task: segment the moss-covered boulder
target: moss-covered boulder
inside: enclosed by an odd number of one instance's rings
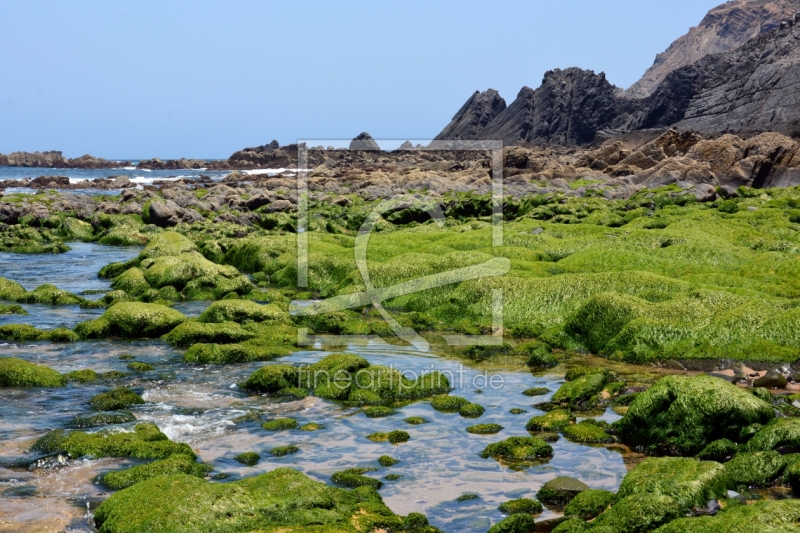
[[[512,514],[528,514],[532,515],[539,514],[543,512],[542,504],[536,500],[528,498],[520,498],[518,499],[510,500],[501,504],[498,508],[500,512],[511,515]]]
[[[725,462],[731,459],[738,449],[738,445],[734,442],[728,439],[719,439],[708,444],[697,456],[698,459],[710,461]]]
[[[395,430],[388,432],[376,432],[367,436],[367,439],[374,442],[389,442],[392,444],[397,444],[404,443],[410,440],[410,436],[407,432],[400,430]]]
[[[246,322],[266,322],[289,323],[289,314],[272,304],[262,305],[255,302],[247,300],[223,300],[212,303],[196,320],[201,323]]]
[[[264,345],[246,342],[231,344],[212,344],[202,343],[194,344],[184,355],[184,361],[191,363],[216,364],[226,364],[261,361],[270,361],[290,354],[292,349],[285,346]]]
[[[800,449],[800,418],[795,418],[787,417],[773,420],[758,430],[745,444],[741,446],[741,451],[747,452],[756,451],[765,451],[774,450],[780,447],[784,446],[796,449]]]
[[[617,533],[647,533],[681,516],[681,508],[676,500],[662,494],[635,494],[621,499],[612,507],[597,517],[593,524],[593,529],[600,531],[613,531]]]
[[[556,404],[573,408],[584,408],[591,407],[599,401],[599,395],[610,380],[608,374],[601,372],[597,372],[583,375],[565,383],[559,388],[553,396],[551,401]]]
[[[369,418],[381,418],[390,416],[397,413],[397,411],[391,408],[384,406],[369,406],[364,409],[364,414]]]
[[[144,276],[142,270],[137,267],[132,267],[122,273],[113,279],[111,286],[115,291],[121,291],[130,296],[136,296],[140,295],[151,288]]]
[[[257,453],[253,452],[244,452],[234,457],[234,460],[240,463],[250,467],[254,466],[261,460],[261,456]]]
[[[488,531],[488,533],[527,533],[537,531],[537,527],[534,518],[527,514],[514,514],[493,525]]]
[[[295,367],[288,365],[267,365],[256,371],[242,384],[243,388],[257,392],[266,393],[276,393],[284,389],[298,386],[298,372]]]
[[[213,343],[217,344],[238,343],[254,338],[256,334],[245,329],[240,325],[234,322],[210,323],[202,323],[195,321],[188,321],[179,325],[162,338],[171,345],[179,347],[187,347],[199,343]]]
[[[535,437],[529,437],[515,436],[496,443],[490,444],[481,452],[480,456],[485,459],[492,458],[512,462],[534,461],[549,458],[553,456],[553,450],[551,446],[541,438]]]
[[[545,395],[549,393],[550,389],[543,387],[534,387],[524,390],[522,394],[533,397]]]
[[[787,464],[786,459],[776,451],[763,451],[759,452],[739,453],[731,460],[725,464],[726,472],[735,484],[751,487],[764,486],[769,484],[780,476]]]
[[[795,493],[800,494],[800,461],[794,462],[787,467],[784,472],[784,480],[791,486]]]
[[[668,376],[661,379],[645,392],[638,395],[623,418],[616,424],[623,442],[630,446],[647,450],[651,453],[675,455],[695,455],[713,441],[724,438],[737,440],[742,429],[754,423],[764,424],[775,416],[770,405],[734,385],[710,376]]]
[[[19,305],[0,305],[0,315],[28,315],[28,312]]]
[[[83,338],[101,338],[111,336],[127,338],[158,337],[167,333],[188,319],[181,313],[162,305],[136,302],[114,304],[100,318],[90,321],[81,323],[75,328],[75,332]]]
[[[592,421],[582,421],[581,423],[565,426],[562,430],[564,437],[573,442],[585,444],[610,444],[615,442],[615,438],[598,425]]]
[[[710,461],[700,461],[689,458],[663,457],[661,458],[647,458],[627,474],[621,484],[617,495],[621,498],[635,494],[659,494],[673,497],[683,511],[695,506],[704,507],[709,500],[723,497],[728,490],[734,487],[724,465]]]
[[[503,430],[503,426],[499,424],[489,423],[485,424],[480,424],[467,427],[466,430],[469,433],[482,435],[495,434]]]
[[[149,258],[153,259],[168,256],[176,256],[194,251],[197,251],[197,246],[188,238],[174,231],[165,231],[152,238],[141,253],[140,258]]]
[[[376,471],[376,468],[364,467],[357,467],[348,469],[344,471],[334,473],[331,477],[331,481],[336,484],[352,488],[361,487],[370,487],[376,490],[382,487],[383,483],[376,479],[365,476],[363,474]]]
[[[62,387],[66,385],[67,379],[63,375],[56,371],[45,366],[30,363],[22,359],[11,357],[0,357],[0,387]]]
[[[557,506],[566,504],[573,500],[577,495],[588,490],[589,486],[577,479],[566,476],[559,476],[547,482],[541,487],[537,493],[537,499],[547,505]]]
[[[458,412],[465,405],[469,404],[469,401],[464,398],[446,395],[442,395],[440,396],[436,396],[431,399],[431,407],[436,410],[441,412],[450,413]]]
[[[399,460],[387,455],[383,455],[378,458],[378,462],[380,465],[388,468],[397,464],[401,461]]]
[[[556,357],[552,354],[552,350],[550,346],[542,342],[535,341],[524,343],[517,346],[514,350],[515,354],[527,356],[526,365],[533,368],[551,368],[557,366],[559,362]]]
[[[45,330],[41,330],[27,324],[5,324],[0,327],[0,340],[6,340],[18,342],[33,341],[73,342],[79,339],[78,335],[66,328],[58,328]]]
[[[27,292],[23,286],[18,283],[8,279],[0,277],[0,299],[5,300],[16,301]]]
[[[478,404],[468,403],[463,405],[459,408],[459,412],[460,416],[467,418],[477,418],[483,415],[485,411],[484,407]]]
[[[574,424],[576,420],[575,416],[568,410],[560,409],[555,409],[543,415],[533,416],[527,423],[525,428],[529,431],[559,431],[570,424]]]
[[[144,404],[145,402],[140,395],[130,389],[123,387],[119,387],[92,397],[88,402],[92,409],[99,411],[115,411],[132,407],[136,405]]]
[[[171,442],[154,424],[142,422],[136,425],[132,431],[101,431],[94,433],[87,433],[78,431],[66,432],[62,430],[51,431],[34,444],[33,449],[45,453],[65,452],[74,458],[87,456],[96,458],[109,457],[128,457],[142,459],[162,459],[175,454],[184,454],[194,458],[195,454],[187,444]]]
[[[298,427],[298,423],[295,419],[286,417],[284,418],[280,418],[267,421],[262,424],[262,428],[268,431],[279,431],[283,430],[294,429]]]
[[[110,425],[127,423],[136,421],[136,417],[129,411],[120,411],[116,412],[105,412],[79,416],[72,419],[69,426],[75,429],[85,429]]]
[[[84,298],[60,289],[53,285],[49,284],[45,284],[38,287],[32,291],[24,293],[16,298],[16,301],[23,303],[33,303],[53,305],[80,305],[86,302]]]
[[[738,505],[729,507],[713,516],[706,516],[694,518],[679,518],[655,530],[658,533],[748,533],[752,532],[765,533],[788,533],[796,531],[800,528],[800,500],[794,499],[784,499],[782,500],[762,500],[746,505]]]
[[[83,369],[69,372],[64,375],[68,382],[86,383],[94,381],[98,379],[98,374],[94,370],[88,369]]]
[[[108,472],[100,477],[101,483],[112,490],[120,490],[156,476],[165,475],[184,474],[201,478],[208,474],[213,468],[211,466],[196,462],[195,458],[188,455],[176,454],[167,458],[147,464],[134,466],[123,470]]]
[[[564,516],[575,516],[585,520],[592,520],[612,506],[616,502],[617,498],[616,494],[605,490],[594,489],[590,489],[577,494],[564,509]]]

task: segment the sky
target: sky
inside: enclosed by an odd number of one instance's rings
[[[88,154],[109,158],[226,158],[237,149],[269,143],[273,138],[286,145],[301,139],[349,139],[365,130],[377,139],[430,139],[442,130],[474,90],[497,89],[509,105],[523,86],[538,87],[546,70],[576,66],[606,73],[608,81],[625,89],[636,81],[671,42],[699,23],[706,12],[723,0],[514,0],[288,1],[88,1],[0,0],[0,47],[3,57],[0,78],[0,152],[61,150],[67,158]]]

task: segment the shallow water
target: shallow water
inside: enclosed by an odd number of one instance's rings
[[[67,344],[35,343],[10,343],[0,346],[0,355],[19,357],[47,365],[61,372],[87,368],[100,372],[115,370],[130,373],[120,382],[70,383],[64,390],[0,389],[0,465],[0,521],[0,531],[90,531],[90,510],[108,495],[92,481],[97,475],[132,462],[114,459],[72,461],[66,467],[31,471],[19,466],[34,458],[28,447],[50,429],[66,428],[74,416],[87,413],[86,401],[98,393],[123,384],[141,393],[148,403],[132,410],[138,419],[155,422],[172,440],[190,443],[203,461],[214,466],[214,473],[230,473],[227,482],[288,465],[326,483],[333,472],[356,466],[378,466],[376,458],[387,453],[402,462],[367,475],[383,478],[388,472],[402,475],[398,481],[385,481],[380,494],[396,513],[421,512],[427,514],[432,524],[446,531],[482,533],[502,518],[497,504],[512,498],[533,497],[540,485],[559,475],[575,476],[594,488],[617,489],[632,458],[621,449],[580,445],[561,439],[553,445],[555,457],[540,464],[510,467],[478,455],[487,444],[515,435],[526,435],[525,424],[529,417],[540,413],[531,405],[547,400],[563,381],[564,368],[534,376],[518,359],[468,366],[452,358],[381,343],[347,346],[347,351],[360,354],[374,364],[392,366],[405,372],[452,371],[454,393],[487,408],[478,420],[434,411],[425,400],[400,408],[395,416],[370,420],[361,410],[314,397],[291,401],[246,394],[235,385],[263,364],[310,364],[331,352],[323,350],[302,350],[276,362],[219,366],[183,365],[182,352],[157,341],[98,341]],[[28,290],[46,281],[72,291],[108,288],[108,283],[95,277],[101,265],[134,257],[139,250],[76,244],[71,252],[57,256],[26,256],[0,255],[0,276],[20,281]],[[25,306],[30,316],[0,316],[0,321],[28,322],[38,327],[72,326],[101,312],[69,307]],[[261,429],[261,421],[281,415],[326,426],[317,432],[289,431],[270,433]],[[370,432],[405,429],[412,439],[405,444],[373,443],[365,438]],[[506,427],[498,435],[468,435],[466,426],[491,422]],[[244,451],[257,451],[263,458],[255,467],[245,467],[232,459]],[[155,366],[154,372],[129,372],[124,353]],[[278,459],[269,455],[271,447],[296,444],[301,452]],[[189,316],[197,316],[208,303],[192,302],[175,306]],[[548,396],[529,398],[520,392],[535,385],[550,388]],[[421,415],[431,423],[411,427],[402,419]],[[454,500],[467,491],[479,494],[479,499],[458,503]],[[619,416],[608,410],[601,418],[612,422]],[[527,409],[525,414],[511,415],[510,408]],[[633,381],[646,381],[653,376],[631,376]],[[555,512],[545,511],[543,518],[558,516]],[[486,379],[494,375],[495,386],[488,385]]]

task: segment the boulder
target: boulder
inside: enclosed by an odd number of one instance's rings
[[[559,476],[547,482],[541,487],[537,493],[537,499],[547,505],[561,505],[566,504],[573,500],[577,495],[590,489],[590,487],[578,479],[566,476]]]
[[[351,141],[349,147],[350,150],[380,150],[378,143],[366,132],[362,132]]]

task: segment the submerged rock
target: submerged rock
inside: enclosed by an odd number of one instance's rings
[[[577,494],[569,503],[564,510],[564,516],[576,516],[584,520],[589,520],[593,519],[605,511],[617,501],[617,497],[614,493],[604,490],[590,489]]]
[[[578,479],[566,476],[560,476],[547,482],[541,487],[537,493],[537,499],[548,505],[563,505],[568,503],[574,499],[577,495],[590,489],[590,487]]]
[[[157,337],[169,332],[188,319],[181,313],[162,305],[146,303],[132,302],[128,303],[118,303],[109,308],[100,318],[78,324],[75,329],[76,333],[84,338],[101,338],[111,336],[117,336],[125,338]]]
[[[104,393],[99,394],[90,399],[88,403],[94,410],[101,411],[116,411],[122,409],[126,409],[136,405],[140,405],[145,403],[141,396],[135,392],[127,388],[119,387]]]
[[[537,437],[523,437],[517,436],[495,443],[489,445],[481,452],[480,456],[484,458],[490,458],[499,459],[512,462],[517,461],[533,461],[549,458],[553,456],[553,450],[551,446],[541,438]]]
[[[598,516],[592,524],[599,531],[612,531],[616,533],[643,533],[652,531],[660,526],[669,522],[680,516],[680,505],[674,498],[660,494],[651,494],[643,493],[625,497],[616,502],[611,508]]]
[[[194,457],[182,454],[176,454],[164,459],[148,464],[140,465],[117,471],[108,472],[100,477],[100,483],[113,490],[120,490],[156,476],[164,475],[185,474],[201,478],[208,474],[213,468],[196,461]]]

